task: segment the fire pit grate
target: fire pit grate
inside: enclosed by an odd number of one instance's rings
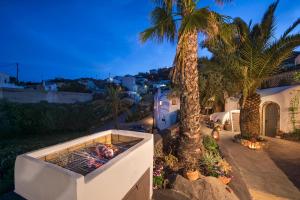
[[[54,157],[49,159],[44,160],[48,162],[59,166],[72,171],[80,174],[84,176],[105,164],[110,160],[128,149],[138,143],[135,141],[131,141],[129,142],[124,142],[116,144],[109,144],[101,143],[97,142],[75,150],[61,153]],[[109,149],[113,150],[113,156],[108,158],[104,156],[98,156],[96,149],[99,145],[107,147]]]

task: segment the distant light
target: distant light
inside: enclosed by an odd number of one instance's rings
[[[159,105],[161,106],[162,105],[162,101],[159,101]]]

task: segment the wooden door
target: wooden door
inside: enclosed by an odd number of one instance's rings
[[[279,108],[278,104],[274,103],[269,103],[271,104],[267,104],[265,108],[265,134],[266,136],[275,137],[279,129],[279,118],[280,120]]]

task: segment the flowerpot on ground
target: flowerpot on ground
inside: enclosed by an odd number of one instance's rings
[[[189,180],[192,181],[194,181],[200,178],[200,172],[197,170],[193,171],[189,171],[185,172],[184,176]]]
[[[232,128],[231,124],[229,124],[225,123],[224,126],[224,130],[231,131],[232,129]]]
[[[231,179],[230,177],[222,176],[218,177],[218,178],[222,183],[226,185],[230,183]]]

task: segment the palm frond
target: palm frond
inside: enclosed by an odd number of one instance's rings
[[[279,0],[276,0],[275,2],[271,4],[265,13],[260,24],[261,32],[262,32],[261,37],[261,38],[263,41],[267,41],[273,36],[275,28],[275,18],[274,14],[279,2]]]
[[[186,16],[182,19],[181,25],[179,31],[178,31],[180,36],[186,32],[188,32],[196,30],[203,30],[207,27],[209,18],[209,15],[211,15],[211,11],[210,11],[206,8],[200,8],[202,9],[197,9],[195,10],[190,14]]]
[[[239,36],[240,36],[242,41],[246,39],[249,36],[250,32],[250,27],[246,24],[245,20],[244,22],[241,18],[236,18],[233,20],[233,24],[235,24],[237,28]]]
[[[152,12],[151,15],[151,19],[153,26],[147,29],[140,34],[140,39],[143,43],[149,39],[153,39],[159,41],[157,42],[161,42],[165,39],[166,39],[172,42],[175,40],[177,32],[176,23],[173,17],[171,12],[165,8],[160,7],[156,7]]]
[[[277,41],[272,44],[268,50],[268,52],[272,54],[273,58],[268,63],[269,66],[280,66],[284,60],[288,59],[292,54],[293,50],[298,47],[300,46],[300,34],[296,34],[294,35],[293,35],[282,37]]]
[[[282,37],[285,37],[291,33],[300,23],[300,18],[298,18],[284,33]]]
[[[232,0],[215,0],[215,3],[220,5],[224,5],[222,4],[227,3],[232,2]]]

